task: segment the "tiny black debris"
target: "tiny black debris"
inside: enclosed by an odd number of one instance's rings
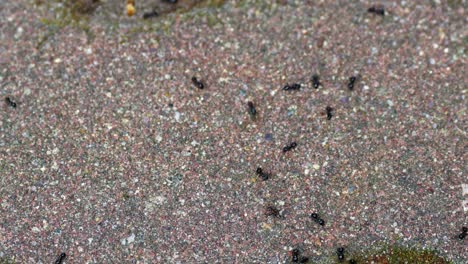
[[[252,119],[254,119],[256,116],[257,112],[255,107],[253,103],[253,102],[250,101],[247,103],[248,107],[248,112]]]
[[[357,79],[357,77],[353,76],[349,78],[348,89],[352,91],[354,89],[354,85]]]
[[[263,172],[262,168],[258,167],[256,171],[256,174],[261,177],[263,181],[265,181],[269,179],[269,174]]]
[[[309,259],[308,257],[301,257],[300,261],[298,262],[301,263],[306,263],[310,260]]]
[[[154,9],[153,11],[147,12],[143,14],[143,19],[149,19],[155,17],[157,17],[159,15]]]
[[[297,147],[297,143],[295,142],[293,142],[283,148],[283,153],[285,153]]]
[[[192,82],[196,87],[200,89],[204,89],[204,84],[200,81],[194,76],[193,76],[191,80],[192,80]]]
[[[55,264],[62,264],[67,255],[65,254],[67,253],[61,253],[57,259],[56,258]]]
[[[283,90],[287,91],[290,90],[300,90],[301,86],[300,84],[296,83],[295,83],[291,85],[287,84],[287,85],[283,87]]]
[[[280,212],[276,207],[269,205],[271,206],[267,206],[265,210],[265,215],[268,216],[272,216],[278,218],[282,217],[280,216]]]
[[[337,250],[338,259],[341,263],[344,259],[344,251],[345,251],[343,247],[339,247]]]
[[[319,76],[317,75],[313,75],[312,79],[313,87],[316,89],[318,89],[321,84],[319,80]]]
[[[10,97],[6,97],[5,100],[7,104],[11,107],[16,108],[17,105],[13,100],[12,101]]]
[[[383,16],[385,15],[385,11],[383,7],[379,7],[373,6],[368,9],[368,10],[369,13],[373,13],[377,15]]]
[[[330,120],[331,120],[332,116],[333,118],[333,113],[334,109],[332,107],[328,106],[326,108],[327,119]]]
[[[352,259],[350,259],[349,262],[349,264],[357,264],[356,260]]]

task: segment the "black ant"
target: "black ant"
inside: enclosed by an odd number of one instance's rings
[[[354,85],[357,79],[357,77],[353,76],[349,78],[348,89],[352,91],[354,89]]]
[[[326,108],[327,119],[330,120],[331,120],[332,116],[333,118],[333,113],[334,109],[332,107],[328,106]]]
[[[165,2],[172,4],[178,3],[177,2],[177,0],[165,0]]]
[[[143,19],[149,19],[155,17],[159,15],[154,9],[153,11],[149,12],[143,14]]]
[[[369,14],[370,13],[373,13],[378,15],[383,16],[385,15],[385,11],[383,7],[377,7],[373,6],[368,9]]]
[[[254,119],[255,119],[257,112],[255,107],[253,103],[253,102],[250,101],[247,103],[248,107],[248,112],[251,118]]]
[[[265,210],[265,215],[268,216],[272,216],[277,218],[281,218],[280,212],[276,207],[269,205],[271,206],[267,206]]]
[[[285,153],[297,147],[297,143],[295,142],[291,142],[293,143],[289,143],[291,144],[284,147],[283,148],[283,153]]]
[[[343,247],[339,247],[337,250],[338,259],[341,263],[344,259],[344,253],[345,249]]]
[[[17,104],[13,101],[12,101],[10,97],[6,97],[5,100],[8,105],[14,108],[16,108]]]
[[[270,176],[269,175],[269,174],[263,172],[262,168],[258,167],[256,171],[256,174],[260,176],[264,182],[265,181],[268,180]]]
[[[319,80],[319,76],[317,75],[313,75],[312,77],[313,87],[316,89],[318,89],[321,84]]]
[[[297,262],[299,261],[299,257],[300,253],[298,249],[294,249],[293,251],[292,249],[292,262]]]
[[[204,89],[204,84],[200,81],[194,76],[193,76],[191,80],[192,80],[192,82],[196,87],[200,89]]]
[[[466,236],[468,232],[468,228],[466,227],[462,227],[462,233],[457,237],[461,240],[463,240]]]
[[[287,91],[290,90],[300,90],[301,86],[300,84],[295,83],[291,85],[287,84],[287,85],[283,87],[283,90]]]
[[[293,249],[291,253],[292,255],[292,262],[295,263],[306,263],[310,260],[309,259],[308,257],[300,257],[300,253],[299,249]]]
[[[66,253],[61,253],[55,262],[55,264],[62,264],[63,261],[66,257],[67,256]]]
[[[325,224],[325,221],[319,217],[317,213],[312,213],[310,217],[317,223],[322,226],[326,225]]]

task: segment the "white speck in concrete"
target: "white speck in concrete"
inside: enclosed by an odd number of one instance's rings
[[[156,139],[157,142],[161,142],[162,140],[162,139],[161,135],[157,135],[155,139]]]
[[[150,197],[149,201],[145,202],[145,212],[153,212],[158,205],[161,205],[166,202],[167,199],[163,196],[152,196],[154,197]]]
[[[132,233],[130,236],[121,240],[121,244],[125,246],[126,245],[133,243],[135,240],[135,234]]]
[[[16,39],[22,36],[22,35],[24,31],[25,30],[21,27],[18,27],[14,36],[15,39],[16,37]]]

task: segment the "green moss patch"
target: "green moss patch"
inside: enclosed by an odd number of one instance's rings
[[[375,251],[370,251],[361,255],[353,255],[352,258],[358,262],[356,263],[364,263],[387,264],[417,263],[420,264],[448,264],[453,263],[438,255],[436,251],[424,249],[412,248],[400,246],[387,246],[382,249]]]

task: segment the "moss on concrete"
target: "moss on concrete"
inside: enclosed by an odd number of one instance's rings
[[[14,264],[17,263],[13,260],[9,258],[5,257],[0,257],[0,264]]]
[[[352,254],[349,259],[354,259],[359,263],[391,264],[411,263],[428,264],[448,264],[453,263],[438,255],[436,251],[434,250],[415,248],[417,247],[405,247],[397,245],[388,245],[381,248],[374,250],[370,250],[361,254]]]

